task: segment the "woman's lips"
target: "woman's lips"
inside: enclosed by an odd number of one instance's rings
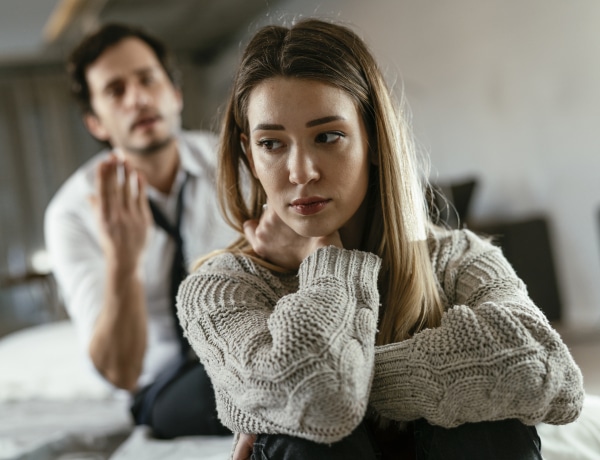
[[[310,215],[315,214],[319,212],[326,207],[331,200],[319,197],[312,197],[310,198],[303,198],[295,200],[290,203],[290,207],[296,212],[302,215]]]

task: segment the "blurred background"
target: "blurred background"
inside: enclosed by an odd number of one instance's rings
[[[67,53],[84,34],[104,22],[115,20],[137,24],[163,39],[175,51],[183,74],[185,108],[182,121],[186,128],[218,129],[218,114],[227,94],[240,51],[249,35],[263,24],[313,15],[347,23],[370,45],[397,97],[403,94],[411,111],[418,144],[431,161],[431,179],[448,197],[457,209],[445,216],[450,223],[493,234],[549,319],[578,332],[600,329],[600,141],[600,3],[595,0],[455,0],[451,2],[431,0],[139,0],[0,0],[0,334],[65,317],[50,271],[50,262],[44,253],[43,214],[48,201],[68,175],[101,148],[84,129],[79,112],[69,94],[63,64]]]

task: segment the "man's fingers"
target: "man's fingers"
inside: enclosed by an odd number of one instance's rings
[[[134,171],[132,176],[135,189],[135,196],[134,198],[137,202],[137,206],[141,211],[144,217],[145,221],[149,223],[153,221],[153,219],[148,200],[146,189],[146,182],[142,174],[136,171]]]
[[[117,159],[112,155],[108,160],[100,164],[98,167],[96,179],[97,179],[97,183],[98,197],[100,201],[100,209],[104,218],[107,219],[110,215],[111,210],[115,209],[115,205],[118,203],[117,174]]]
[[[119,189],[122,189],[122,193],[123,205],[127,208],[132,208],[131,195],[132,197],[131,182],[130,184],[132,170],[127,162],[124,162],[119,165],[119,167],[122,171],[122,182],[119,182],[118,185]]]
[[[108,162],[104,162],[99,165],[97,170],[96,179],[97,199],[98,207],[101,216],[104,220],[109,214],[110,210],[110,202],[107,179],[108,174],[109,166]]]
[[[88,203],[89,203],[92,208],[94,212],[97,212],[98,211],[99,203],[98,197],[94,195],[88,195],[87,198]]]

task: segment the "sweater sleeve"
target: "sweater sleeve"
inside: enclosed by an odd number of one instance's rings
[[[334,442],[350,434],[363,418],[367,408],[373,372],[376,325],[379,303],[377,284],[380,259],[371,253],[344,250],[330,246],[317,251],[303,262],[298,273],[298,289],[294,292],[284,289],[279,279],[247,258],[226,254],[214,258],[185,280],[178,293],[178,314],[187,338],[208,372],[215,390],[219,415],[223,423],[235,432],[288,434],[318,442]]]
[[[499,249],[468,231],[456,231],[436,242],[432,252],[433,264],[449,306],[438,328],[424,330],[405,341],[376,348],[374,381],[371,398],[372,407],[386,418],[407,421],[423,417],[431,423],[449,428],[465,423],[516,418],[527,424],[545,423],[562,424],[575,420],[581,411],[583,396],[582,376],[567,348],[540,310],[531,302],[525,287]]]

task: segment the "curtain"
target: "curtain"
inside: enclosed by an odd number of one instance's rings
[[[0,310],[0,335],[21,327],[50,320],[54,316],[61,314],[60,301],[55,286],[42,257],[44,253],[43,222],[44,212],[50,199],[66,178],[81,164],[99,150],[99,144],[85,130],[78,107],[69,93],[67,80],[63,67],[58,65],[5,69],[0,71]]]

